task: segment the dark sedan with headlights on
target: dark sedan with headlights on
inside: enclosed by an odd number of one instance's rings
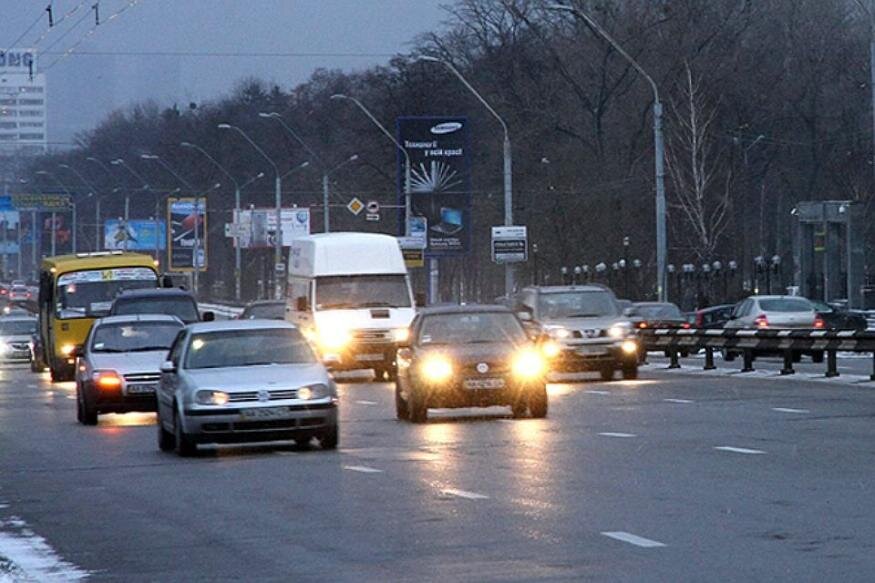
[[[465,305],[429,308],[420,311],[413,321],[409,338],[397,351],[398,381],[396,385],[396,414],[399,419],[420,423],[426,421],[429,408],[510,406],[514,417],[522,417],[528,412],[535,418],[545,418],[548,408],[546,381],[549,355],[558,349],[550,343],[542,344],[529,336],[517,316],[504,306]]]

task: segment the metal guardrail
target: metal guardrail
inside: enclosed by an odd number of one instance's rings
[[[786,330],[769,329],[759,330],[731,329],[652,329],[638,331],[645,351],[663,351],[669,353],[670,363],[669,368],[680,368],[679,353],[690,353],[705,350],[705,370],[714,370],[714,350],[729,350],[740,353],[743,357],[743,372],[754,371],[753,363],[756,353],[769,353],[783,356],[782,375],[794,374],[793,364],[795,356],[804,353],[822,353],[826,355],[826,377],[838,377],[837,352],[873,353],[873,371],[869,379],[875,381],[875,332],[866,331]]]
[[[243,308],[218,304],[199,303],[198,306],[201,311],[212,311],[218,318],[227,319],[233,319],[240,315],[243,311]]]

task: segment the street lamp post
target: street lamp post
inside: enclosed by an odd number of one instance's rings
[[[512,159],[511,144],[507,124],[495,110],[450,62],[430,56],[421,56],[418,60],[443,64],[477,99],[501,125],[504,134],[503,143],[503,176],[504,198],[504,226],[513,226],[512,171]],[[508,298],[512,296],[514,289],[514,264],[505,262],[505,293]]]
[[[150,187],[147,181],[121,158],[118,158],[109,162],[110,164],[123,167],[129,171],[132,175],[142,183],[142,191],[148,191]],[[125,251],[128,251],[128,232],[130,205],[130,193],[126,188],[125,192],[124,207],[124,221],[125,237],[123,242]]]
[[[51,177],[60,186],[71,202],[72,208],[72,251],[75,255],[77,251],[77,238],[76,234],[77,226],[76,206],[71,193],[64,183],[53,173],[44,170],[40,170],[35,173],[37,174]],[[51,214],[52,230],[51,250],[52,256],[56,255],[56,234],[57,230],[56,225],[57,215],[54,209]]]
[[[580,9],[571,6],[560,4],[547,5],[549,9],[569,12],[581,18],[601,36],[645,78],[650,85],[653,93],[654,139],[655,161],[656,217],[656,249],[657,271],[657,294],[659,301],[664,302],[667,297],[666,263],[667,255],[666,210],[664,179],[664,144],[662,128],[662,119],[663,109],[659,96],[658,88],[652,77],[593,19]]]
[[[274,240],[275,263],[274,267],[275,287],[275,299],[283,299],[284,293],[283,294],[284,287],[280,276],[285,272],[284,265],[282,259],[282,178],[277,165],[240,127],[225,123],[220,123],[217,127],[224,130],[233,130],[240,134],[274,169],[275,173],[275,206],[276,222]]]
[[[358,160],[358,154],[354,154],[348,158],[348,159],[331,169],[324,169],[322,178],[323,198],[323,230],[326,234],[330,232],[329,189],[329,176],[349,163]]]
[[[88,198],[93,197],[95,198],[96,210],[95,237],[94,250],[97,251],[100,249],[100,212],[100,197],[96,188],[79,172],[73,167],[67,164],[59,164],[59,168],[68,170],[75,175],[89,190]]]

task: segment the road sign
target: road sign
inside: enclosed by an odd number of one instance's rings
[[[243,225],[239,223],[225,223],[225,237],[232,238],[239,238],[243,236],[245,231]]]
[[[407,237],[397,237],[399,245],[402,249],[417,249],[421,250],[426,248],[427,241],[423,238],[413,236]]]
[[[352,197],[354,198],[348,203],[347,208],[352,214],[358,216],[365,207],[364,203],[356,197]]]
[[[424,249],[402,249],[402,254],[407,268],[420,268],[424,266]]]
[[[365,217],[367,221],[378,221],[380,220],[380,216],[379,214],[371,213],[367,213]]]
[[[275,272],[278,273],[284,273],[286,268],[286,267],[284,263],[280,262],[275,264]]]
[[[52,194],[14,194],[12,197],[12,203],[15,208],[19,210],[36,210],[41,211],[64,210],[69,209],[71,205],[70,197],[66,195]]]
[[[492,257],[494,262],[502,264],[507,263],[527,262],[527,230],[525,226],[500,226],[498,227],[492,227]]]
[[[367,213],[372,214],[378,214],[380,210],[380,205],[378,201],[374,200],[369,200],[366,206]]]

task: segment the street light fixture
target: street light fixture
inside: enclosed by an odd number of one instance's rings
[[[217,125],[218,129],[227,130],[233,130],[240,134],[274,169],[275,173],[275,217],[276,223],[274,239],[275,257],[274,273],[275,277],[275,299],[283,299],[283,283],[280,277],[281,274],[285,273],[285,267],[282,260],[282,178],[277,165],[240,127],[225,123],[221,123]]]
[[[34,174],[51,177],[60,186],[70,201],[72,212],[72,251],[74,255],[77,251],[77,238],[76,234],[77,228],[77,219],[76,204],[72,194],[63,182],[53,173],[43,170],[38,170]],[[56,222],[57,212],[53,210],[51,214],[52,228],[51,250],[52,256],[56,255],[56,232],[57,234]]]
[[[664,180],[664,143],[662,129],[662,117],[663,109],[659,96],[658,87],[653,79],[634,58],[629,55],[600,25],[586,13],[575,7],[562,4],[552,4],[547,6],[548,9],[568,12],[582,19],[601,36],[645,78],[651,87],[654,99],[653,108],[654,126],[655,174],[656,204],[656,249],[657,271],[657,294],[659,301],[663,302],[667,300],[666,261],[667,257],[666,208]]]
[[[503,145],[503,173],[504,195],[504,226],[513,226],[512,175],[512,161],[511,144],[507,124],[497,112],[450,62],[431,56],[421,56],[416,60],[442,64],[465,86],[501,125],[504,134]],[[514,293],[514,272],[512,263],[505,263],[505,293],[508,298]]]

